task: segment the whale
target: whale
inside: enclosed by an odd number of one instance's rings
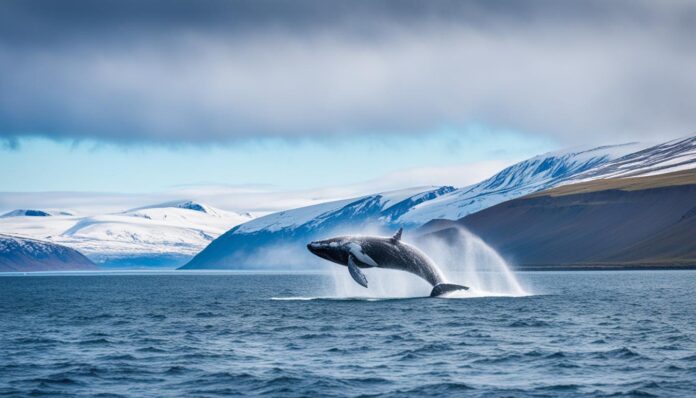
[[[402,241],[402,227],[391,237],[363,236],[340,236],[311,242],[306,246],[310,252],[321,258],[348,268],[349,273],[356,283],[366,288],[368,287],[368,281],[361,269],[368,268],[380,268],[400,270],[414,274],[425,280],[433,287],[429,297],[437,297],[458,290],[469,290],[467,286],[448,283],[440,270],[430,258],[416,247]]]

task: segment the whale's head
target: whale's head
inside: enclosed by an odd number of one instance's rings
[[[319,257],[332,262],[343,265],[348,265],[349,250],[346,245],[346,238],[342,237],[333,238],[324,240],[314,241],[308,244],[307,247],[309,251]]]

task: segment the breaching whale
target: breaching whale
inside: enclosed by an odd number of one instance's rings
[[[322,258],[341,265],[347,266],[350,274],[355,281],[364,287],[368,284],[367,279],[360,269],[374,267],[401,270],[414,274],[424,279],[433,286],[430,296],[434,297],[457,290],[468,290],[468,287],[454,284],[446,283],[443,275],[431,259],[418,249],[402,241],[401,237],[403,229],[399,230],[393,237],[343,236],[312,242],[307,245],[309,251]]]

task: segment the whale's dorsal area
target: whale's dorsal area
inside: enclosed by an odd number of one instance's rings
[[[400,241],[402,236],[403,228],[401,228],[393,235],[392,240],[394,242],[398,242]]]

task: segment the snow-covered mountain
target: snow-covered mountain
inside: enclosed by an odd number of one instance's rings
[[[243,224],[237,229],[237,233],[252,233],[260,230],[271,232],[287,229],[295,230],[302,229],[312,230],[325,229],[351,222],[361,223],[366,220],[375,220],[385,224],[398,223],[401,217],[414,207],[421,204],[455,191],[455,187],[446,186],[442,187],[420,187],[381,193],[362,197],[330,202],[271,214]]]
[[[90,270],[98,268],[90,260],[80,253],[73,249],[53,243],[20,237],[0,234],[0,272],[5,272],[50,271],[81,270]]]
[[[0,231],[49,241],[77,249],[98,264],[108,266],[176,266],[182,264],[201,250],[217,237],[234,226],[252,219],[251,215],[224,211],[205,204],[190,201],[165,203],[131,210],[120,213],[83,217],[60,215],[45,217],[17,216],[0,219]]]
[[[303,243],[320,237],[341,233],[358,233],[366,231],[385,233],[400,226],[413,228],[439,218],[454,220],[505,201],[554,187],[581,176],[597,179],[614,176],[615,167],[635,170],[635,175],[672,171],[673,168],[657,166],[657,158],[662,166],[671,164],[683,168],[693,152],[694,137],[654,146],[636,143],[590,148],[579,148],[540,155],[508,167],[490,178],[474,185],[457,189],[450,187],[428,187],[389,192],[332,202],[271,214],[237,226],[214,241],[186,265],[185,269],[208,268],[235,268],[271,266],[276,263],[290,265],[298,258],[300,263],[308,261]]]
[[[556,186],[565,180],[581,173],[594,169],[645,147],[645,145],[634,143],[590,148],[576,148],[564,151],[552,152],[537,156],[510,166],[486,180],[474,185],[458,189],[442,197],[415,207],[401,218],[399,222],[406,225],[421,225],[433,219],[447,219],[454,220],[505,201]]]
[[[45,240],[78,249],[94,261],[109,266],[173,266],[184,263],[193,257],[186,268],[231,268],[291,263],[295,259],[303,265],[307,259],[303,244],[310,240],[332,234],[367,232],[388,233],[400,226],[410,229],[424,224],[433,219],[457,219],[505,201],[560,185],[589,180],[623,176],[652,175],[696,167],[696,135],[652,146],[637,143],[593,148],[579,148],[540,155],[518,163],[477,184],[461,188],[448,186],[415,188],[369,195],[280,212],[254,219],[251,215],[228,212],[201,203],[190,201],[171,202],[105,215],[79,216],[68,210],[28,209],[11,211],[0,217],[0,232]]]
[[[0,218],[19,217],[39,217],[62,216],[72,216],[75,214],[73,212],[62,210],[56,210],[34,209],[17,209],[6,213],[1,215],[0,214]]]
[[[696,135],[684,138],[677,139],[643,149],[626,155],[604,164],[599,167],[593,168],[564,181],[563,185],[598,179],[618,177],[626,177],[649,176],[696,168]]]
[[[184,269],[209,268],[226,268],[233,266],[249,264],[255,266],[273,265],[275,263],[291,263],[294,257],[305,255],[303,251],[297,252],[298,247],[304,250],[303,242],[315,236],[337,233],[341,231],[350,232],[380,229],[399,222],[400,218],[415,206],[454,191],[454,187],[423,187],[387,192],[350,199],[325,203],[271,214],[246,223],[234,228],[213,242],[187,264]]]

